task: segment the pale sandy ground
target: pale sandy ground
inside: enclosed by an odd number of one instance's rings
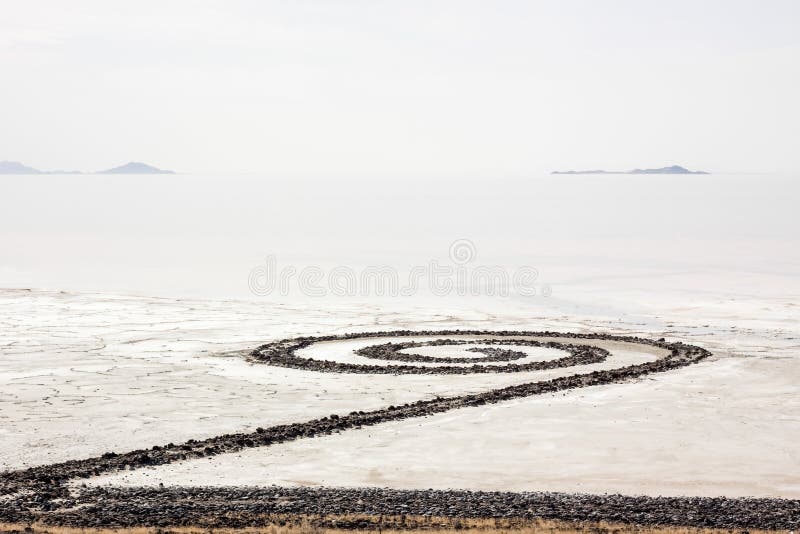
[[[369,377],[314,373],[249,364],[226,352],[249,348],[268,340],[292,335],[403,328],[514,328],[625,333],[680,339],[706,347],[716,355],[710,362],[632,383],[599,387],[453,412],[211,458],[101,477],[94,484],[301,484],[610,492],[674,495],[752,495],[800,497],[800,324],[794,279],[770,279],[771,292],[669,292],[652,301],[654,292],[610,290],[593,282],[592,291],[577,286],[534,304],[519,300],[403,300],[379,304],[329,301],[288,306],[261,302],[159,299],[82,293],[2,291],[0,299],[0,469],[10,469],[265,426],[358,409],[376,408],[435,395],[475,391],[525,381],[535,375]],[[653,357],[615,349],[614,362]]]

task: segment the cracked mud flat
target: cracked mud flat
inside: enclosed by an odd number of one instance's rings
[[[270,485],[387,486],[402,488],[451,488],[671,495],[798,497],[797,456],[790,444],[797,437],[796,368],[792,356],[797,344],[793,332],[750,329],[736,331],[735,344],[695,334],[691,328],[624,325],[575,318],[545,319],[520,308],[499,316],[460,309],[448,314],[426,316],[417,310],[309,309],[226,302],[187,301],[79,294],[4,292],[4,310],[17,309],[3,318],[13,336],[3,341],[3,440],[2,461],[6,470],[161,445],[313,419],[354,410],[374,410],[442,396],[474,393],[535,380],[548,380],[575,373],[577,368],[519,373],[470,375],[360,375],[328,373],[246,363],[241,353],[272,337],[396,328],[463,328],[490,323],[498,328],[529,328],[533,322],[543,330],[606,331],[696,342],[716,354],[710,361],[623,384],[610,384],[462,409],[323,436],[88,479],[91,485],[137,486],[141,485],[264,486]],[[658,355],[614,347],[609,352],[628,364],[651,360]],[[766,341],[763,358],[731,352]],[[525,346],[530,361],[548,361],[554,356]],[[440,503],[466,498],[457,492],[439,498]],[[436,358],[435,346],[421,354]],[[464,350],[458,357],[480,357]]]

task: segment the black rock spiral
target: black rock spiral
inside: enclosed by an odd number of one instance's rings
[[[604,362],[609,355],[607,350],[590,345],[526,339],[439,339],[428,341],[389,343],[367,346],[354,352],[369,359],[419,363],[454,364],[473,363],[469,366],[453,365],[421,366],[415,365],[365,365],[299,357],[295,352],[319,342],[337,339],[329,337],[300,338],[263,345],[254,351],[251,356],[254,360],[272,365],[324,372],[371,374],[462,374],[485,373],[511,373],[543,370]],[[525,352],[489,347],[473,347],[466,350],[486,354],[482,358],[436,357],[402,353],[403,350],[428,346],[447,346],[451,345],[502,345],[552,348],[567,352],[569,356],[547,361],[536,361],[523,364],[493,365],[477,365],[484,362],[507,362],[528,357]],[[468,335],[472,333],[455,331],[450,334]]]
[[[610,355],[607,350],[591,345],[595,339],[647,345],[665,349],[666,355],[649,362],[508,386],[480,393],[433,398],[375,410],[336,414],[318,419],[174,444],[170,443],[120,454],[110,452],[98,457],[64,462],[0,474],[0,522],[33,522],[79,526],[185,525],[212,511],[217,515],[216,526],[260,525],[259,512],[272,512],[275,508],[270,496],[279,493],[302,495],[301,505],[291,507],[292,513],[346,513],[387,514],[402,509],[396,499],[411,498],[421,515],[431,510],[451,510],[450,515],[469,517],[501,517],[532,516],[573,518],[580,514],[575,507],[559,508],[559,503],[570,502],[592,503],[585,511],[595,520],[608,519],[648,524],[696,524],[696,514],[701,514],[703,526],[786,528],[796,526],[797,501],[774,499],[759,500],[754,514],[753,501],[730,499],[725,510],[716,513],[706,500],[680,501],[681,514],[657,498],[638,497],[630,515],[606,505],[614,496],[572,496],[564,494],[492,494],[509,496],[492,502],[510,502],[480,509],[469,498],[472,492],[438,492],[429,500],[416,500],[415,493],[392,490],[365,490],[371,497],[365,502],[365,492],[332,488],[321,490],[279,488],[265,491],[249,489],[171,488],[152,490],[117,488],[95,488],[74,494],[65,483],[107,472],[164,464],[286,442],[386,422],[441,413],[455,409],[505,401],[510,399],[629,380],[694,364],[710,355],[700,347],[628,336],[520,331],[472,331],[468,330],[414,331],[403,330],[288,339],[261,345],[249,355],[251,362],[323,372],[391,374],[443,374],[512,373],[600,363]],[[370,365],[298,357],[297,351],[319,342],[390,337],[436,337],[430,341],[389,342],[357,349],[358,356],[403,364]],[[438,345],[479,345],[466,350],[485,354],[475,358],[440,358],[401,352],[418,347]],[[567,352],[566,356],[548,361],[510,363],[528,356],[523,352],[503,347],[547,347]],[[262,495],[263,499],[248,507],[227,505],[243,495]],[[187,503],[187,494],[190,504],[176,507],[174,500]],[[520,502],[527,502],[525,510],[517,509]],[[540,495],[534,501],[522,495]],[[552,338],[547,341],[519,338]],[[253,516],[235,512],[246,509]],[[467,336],[471,339],[451,339],[455,336]]]

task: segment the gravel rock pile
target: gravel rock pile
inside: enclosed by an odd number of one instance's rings
[[[303,488],[98,488],[82,492],[76,497],[63,499],[58,508],[45,515],[22,512],[14,519],[17,523],[41,519],[44,523],[83,527],[181,526],[232,527],[260,526],[273,523],[277,514],[296,514],[306,516],[365,515],[372,516],[418,516],[470,518],[488,518],[555,519],[571,521],[601,521],[633,523],[645,526],[665,525],[722,528],[796,529],[800,526],[800,501],[775,499],[665,498],[554,493],[526,493],[447,491],[414,491],[385,489]],[[339,528],[360,528],[358,522],[351,525],[340,520],[336,523]]]

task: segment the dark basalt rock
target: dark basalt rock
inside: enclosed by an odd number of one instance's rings
[[[570,494],[566,493],[399,490],[384,488],[331,488],[283,487],[233,488],[229,487],[125,488],[102,487],[86,490],[74,497],[67,497],[47,515],[20,511],[15,519],[17,523],[38,521],[46,525],[67,525],[75,527],[161,527],[191,525],[213,528],[230,528],[255,527],[289,521],[294,514],[317,521],[316,525],[351,529],[403,527],[414,527],[402,520],[404,516],[449,518],[556,519],[571,521],[603,521],[632,523],[645,526],[683,526],[732,529],[753,528],[777,530],[796,529],[800,524],[800,501],[780,499],[670,497]],[[334,518],[341,515],[375,517],[373,521],[362,519],[344,520]]]
[[[560,345],[554,343],[548,345],[534,340],[452,340],[442,339],[425,342],[388,343],[361,348],[354,352],[358,355],[378,360],[412,362],[419,363],[465,363],[506,362],[525,358],[529,355],[520,351],[490,347],[473,347],[465,350],[472,352],[485,354],[485,357],[455,357],[451,358],[445,357],[424,356],[417,354],[407,354],[400,352],[407,349],[425,346],[438,346],[472,344],[488,345],[486,344],[522,345],[535,347]],[[558,348],[566,347],[561,344]]]
[[[267,356],[270,363],[313,370],[319,370],[319,364],[323,363],[328,371],[361,373],[370,372],[386,374],[460,374],[483,373],[508,373],[549,369],[602,362],[609,356],[608,351],[594,346],[551,342],[541,342],[534,340],[508,339],[468,340],[439,339],[434,341],[391,343],[370,346],[355,350],[356,354],[372,359],[421,363],[473,363],[469,366],[443,366],[431,367],[387,365],[389,366],[366,366],[354,364],[340,364],[334,368],[330,368],[330,363],[295,356],[295,349],[282,347]],[[568,352],[570,356],[552,360],[502,366],[485,366],[476,364],[484,362],[506,362],[524,358],[528,356],[525,352],[489,347],[474,347],[466,350],[487,354],[481,358],[453,358],[426,356],[415,354],[406,354],[399,351],[413,348],[433,346],[466,345],[469,344],[495,344],[553,348]],[[383,370],[373,371],[377,367]]]

